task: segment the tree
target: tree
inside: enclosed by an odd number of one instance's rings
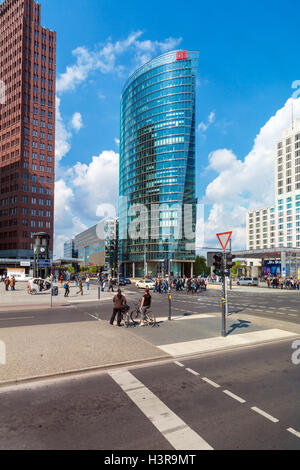
[[[240,268],[242,266],[241,261],[237,260],[239,261],[235,261],[235,265],[232,268],[232,277],[236,277],[238,276],[237,272],[239,267]]]
[[[210,274],[210,269],[211,268],[207,267],[206,260],[203,256],[197,256],[196,259],[194,266],[194,274],[198,275],[198,276],[203,274],[206,276]]]

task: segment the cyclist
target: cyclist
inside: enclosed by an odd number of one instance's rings
[[[119,327],[121,326],[122,312],[122,307],[127,304],[126,303],[126,299],[124,295],[122,295],[121,289],[118,289],[118,294],[114,296],[113,301],[114,307],[112,316],[110,320],[110,324],[113,326],[116,315],[118,315],[117,318],[117,326]]]
[[[140,326],[144,326],[145,317],[146,313],[149,309],[151,306],[152,298],[149,291],[149,288],[145,288],[145,293],[142,299],[140,308],[141,314],[141,319]]]

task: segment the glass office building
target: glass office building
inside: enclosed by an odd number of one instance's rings
[[[124,275],[141,276],[147,275],[154,276],[169,272],[176,276],[185,274],[190,275],[195,257],[196,200],[195,193],[195,103],[196,77],[200,53],[187,51],[172,51],[155,58],[137,70],[129,79],[124,88],[121,99],[120,165],[119,216],[120,262]]]

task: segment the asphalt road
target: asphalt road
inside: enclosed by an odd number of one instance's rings
[[[228,295],[229,303],[229,314],[242,313],[249,315],[253,314],[257,316],[296,323],[300,324],[300,291],[286,291],[282,292],[270,290],[254,291],[250,288],[246,288],[241,291],[237,290],[229,291]],[[4,328],[30,325],[87,321],[94,321],[98,318],[109,321],[112,311],[112,300],[103,300],[92,302],[85,302],[84,297],[77,303],[71,301],[67,307],[48,309],[34,309],[15,312],[11,311],[0,312],[0,328]],[[182,314],[185,310],[191,314],[208,313],[214,313],[220,311],[220,301],[221,291],[212,289],[196,295],[188,294],[184,292],[172,292],[172,315]],[[168,295],[153,293],[153,301],[152,310],[159,316],[168,316]],[[143,290],[139,290],[132,285],[123,289],[127,297],[127,301],[132,308],[138,303],[143,294]]]
[[[0,449],[47,449],[162,450],[202,448],[225,449],[300,449],[300,396],[299,391],[300,367],[291,363],[291,341],[284,341],[279,343],[224,352],[195,359],[183,360],[179,363],[171,361],[163,364],[145,366],[128,370],[112,370],[107,373],[16,387],[12,390],[0,389]]]

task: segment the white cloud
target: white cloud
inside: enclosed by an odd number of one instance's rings
[[[72,135],[70,131],[66,127],[63,121],[60,111],[60,98],[56,97],[56,131],[55,152],[55,156],[57,164],[69,151],[71,147],[70,142]]]
[[[198,128],[197,127],[198,131],[205,133],[204,132],[215,122],[215,112],[212,111],[209,115],[206,123],[204,122],[199,123]]]
[[[71,122],[71,126],[72,126],[74,130],[78,132],[83,126],[83,123],[82,116],[79,112],[75,112],[73,116]]]
[[[65,172],[64,177],[59,179],[56,183],[55,194],[55,233],[57,240],[55,247],[55,256],[62,256],[61,250],[65,241],[81,231],[85,230],[93,223],[97,223],[98,220],[108,216],[116,216],[117,212],[119,185],[119,155],[113,151],[104,151],[98,156],[94,156],[89,164],[83,164],[79,162]]]
[[[74,90],[76,86],[84,82],[92,71],[99,71],[104,74],[111,73],[119,73],[123,71],[124,67],[117,63],[117,58],[131,48],[135,53],[136,65],[141,65],[151,58],[155,53],[164,52],[176,48],[181,42],[183,38],[168,38],[162,41],[138,40],[143,33],[140,31],[131,33],[124,41],[117,41],[114,43],[109,40],[101,47],[96,47],[91,51],[84,46],[77,47],[72,53],[76,61],[72,66],[67,66],[66,71],[58,77],[56,85],[58,94],[70,90]]]
[[[289,99],[282,108],[277,111],[260,130],[254,141],[253,148],[242,161],[229,149],[220,149],[213,152],[209,155],[209,164],[208,169],[213,170],[218,174],[206,189],[206,194],[203,201],[206,205],[213,205],[205,225],[205,244],[215,246],[216,241],[215,232],[233,230],[233,240],[234,248],[245,248],[246,240],[245,228],[247,211],[253,209],[274,204],[275,188],[275,144],[281,137],[284,130],[291,126],[291,106],[293,100],[295,117],[300,119],[300,98],[295,100]]]

